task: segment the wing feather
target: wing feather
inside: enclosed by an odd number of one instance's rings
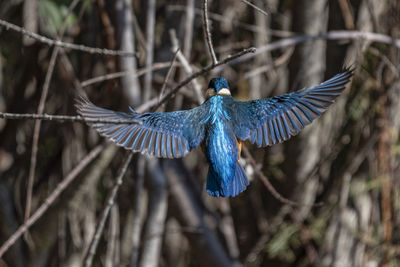
[[[318,85],[295,92],[266,99],[255,100],[246,102],[235,102],[235,106],[232,110],[233,123],[236,136],[241,140],[247,140],[259,146],[266,146],[282,142],[297,134],[302,129],[316,118],[320,116],[335,100],[341,93],[345,89],[345,85],[349,82],[353,74],[353,69],[346,69],[341,73],[336,75],[330,79]]]
[[[190,110],[161,113],[136,113],[131,109],[132,113],[126,113],[114,111],[98,107],[93,104],[85,97],[81,96],[76,102],[77,111],[83,117],[87,119],[125,120],[130,122],[117,124],[113,123],[99,122],[89,122],[87,123],[100,133],[100,135],[107,137],[118,145],[136,152],[148,153],[157,157],[169,157],[167,158],[181,157],[188,153],[191,149],[198,146],[204,138],[205,134],[205,124],[207,113],[207,106],[203,105]]]

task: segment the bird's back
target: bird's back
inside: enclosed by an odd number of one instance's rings
[[[238,159],[239,159],[238,144],[232,127],[229,109],[230,102],[234,99],[229,96],[222,96],[218,95],[209,99],[210,103],[210,113],[206,128],[205,147],[205,152],[207,159],[210,163],[210,167],[207,179],[207,192],[214,196],[235,196],[246,188],[248,181],[243,169],[239,164]]]

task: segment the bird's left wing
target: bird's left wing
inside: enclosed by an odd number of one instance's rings
[[[137,113],[132,110],[132,113],[127,113],[114,111],[98,107],[93,104],[85,97],[81,97],[77,102],[76,106],[79,114],[86,119],[98,119],[122,121],[132,121],[132,123],[123,123],[119,124],[102,122],[87,123],[100,133],[100,135],[107,137],[118,145],[130,150],[149,154],[157,157],[172,158],[182,157],[192,149],[198,146],[204,138],[204,124],[202,122],[206,112],[201,106],[190,110],[186,110],[162,113],[158,112],[154,113]]]
[[[232,112],[232,122],[236,136],[243,141],[247,139],[251,142],[256,144],[260,147],[279,143],[284,141],[295,135],[302,129],[320,115],[331,105],[344,89],[352,75],[352,69],[346,69],[341,73],[336,75],[330,79],[318,85],[295,92],[269,98],[244,102],[235,102]]]

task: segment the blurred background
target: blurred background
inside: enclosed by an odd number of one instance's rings
[[[192,108],[200,104],[210,77],[221,75],[229,80],[235,98],[241,100],[264,98],[314,85],[338,73],[345,64],[354,66],[355,74],[350,85],[324,115],[292,139],[282,144],[260,149],[246,142],[250,155],[242,155],[251,183],[248,189],[235,198],[213,198],[205,193],[205,184],[208,166],[200,149],[193,150],[185,159],[161,160],[135,154],[98,240],[99,244],[93,258],[93,266],[219,266],[400,266],[399,128],[400,98],[400,2],[396,0],[286,0],[253,0],[249,1],[269,14],[264,14],[244,0],[210,1],[208,5],[211,34],[217,57],[221,60],[248,47],[256,47],[257,51],[218,67],[192,81],[157,110],[166,111]],[[202,1],[108,0],[1,0],[0,18],[51,39],[93,47],[138,52],[138,56],[117,56],[52,47],[2,25],[0,29],[0,112],[75,115],[74,98],[82,89],[97,106],[128,112],[129,105],[142,111],[152,110],[160,95],[167,73],[178,47],[180,48],[164,90],[164,95],[191,74],[211,64],[202,29]],[[0,260],[0,266],[82,266],[126,152],[102,138],[83,123],[0,119],[0,246],[45,202],[55,188],[96,145],[103,144],[100,154],[84,168],[22,237],[17,239]],[[293,205],[277,200],[259,177],[265,175],[282,196],[298,203]],[[378,33],[387,38],[384,44],[366,34],[359,36],[358,32]],[[282,40],[297,41],[285,46]],[[327,34],[340,30],[341,36]]]

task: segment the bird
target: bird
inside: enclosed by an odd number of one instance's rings
[[[206,94],[207,98],[202,104],[191,109],[168,112],[154,112],[138,113],[131,107],[130,113],[126,113],[102,108],[95,105],[85,96],[80,96],[76,101],[77,112],[85,119],[99,119],[124,121],[119,124],[103,122],[88,122],[99,134],[109,139],[118,145],[134,152],[141,152],[161,158],[179,158],[188,154],[192,149],[201,146],[209,165],[206,183],[206,192],[213,197],[234,197],[246,189],[249,183],[245,170],[239,161],[241,152],[242,144],[246,140],[260,147],[265,147],[280,143],[292,137],[327,110],[327,109],[343,91],[353,75],[353,68],[343,68],[343,70],[331,78],[317,85],[297,91],[267,98],[247,101],[237,101],[232,97],[228,81],[221,76],[210,80]]]

